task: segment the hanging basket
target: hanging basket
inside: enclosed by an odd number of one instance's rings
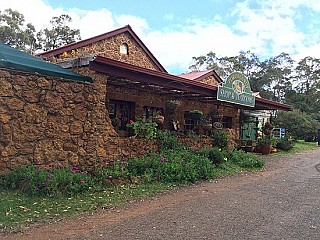
[[[197,121],[201,120],[201,119],[203,115],[203,114],[202,112],[197,110],[192,110],[194,111],[190,111],[188,114],[190,119]]]
[[[174,110],[178,108],[181,104],[180,101],[176,100],[170,100],[166,101],[165,105],[166,109],[170,110]]]

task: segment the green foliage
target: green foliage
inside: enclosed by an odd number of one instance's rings
[[[23,15],[17,11],[11,9],[7,9],[2,12],[0,10],[0,41],[1,41],[15,48],[26,51],[32,54],[38,47],[36,43],[35,33],[35,29],[33,25],[29,23],[25,26],[25,20]]]
[[[285,138],[282,138],[278,140],[277,139],[277,143],[276,145],[277,149],[283,150],[284,151],[288,151],[294,147],[294,140],[292,138],[288,137],[283,137]]]
[[[190,118],[196,121],[202,120],[201,119],[203,116],[203,112],[199,110],[191,110],[193,111],[189,111],[188,116]]]
[[[94,184],[94,180],[91,175],[89,175],[87,171],[81,171],[78,167],[74,166],[73,168],[68,167],[64,168],[43,169],[33,166],[23,166],[19,168],[2,177],[2,185],[7,189],[19,189],[26,193],[30,195],[50,195],[63,194],[70,195],[78,193],[89,190]]]
[[[58,17],[53,17],[50,22],[50,27],[41,30],[37,32],[35,28],[31,23],[25,24],[24,15],[15,10],[7,9],[2,12],[0,10],[0,40],[9,45],[13,47],[33,54],[36,50],[41,49],[46,51],[52,49],[74,42],[81,39],[79,29],[71,29],[68,25],[72,20],[70,16],[64,14]]]
[[[137,117],[135,121],[133,121],[128,124],[127,125],[128,128],[131,127],[133,128],[135,136],[136,136],[139,138],[152,139],[156,137],[157,135],[157,123],[153,122],[145,122],[139,117]]]
[[[207,148],[203,148],[199,150],[199,153],[204,156],[206,156],[213,164],[217,166],[221,164],[226,161],[228,153],[224,150],[222,150],[217,147],[209,147]]]
[[[159,150],[161,151],[166,150],[170,150],[177,149],[181,148],[181,146],[178,142],[178,140],[177,135],[167,130],[162,130],[164,131],[158,131],[157,136],[159,146]]]
[[[277,139],[272,135],[268,135],[264,136],[262,138],[258,138],[257,145],[259,146],[266,145],[270,145],[275,146],[277,142]]]
[[[213,141],[214,142],[214,146],[215,146],[222,149],[226,149],[227,145],[229,141],[229,138],[226,132],[222,130],[216,130],[218,131],[214,131],[212,135]]]
[[[81,40],[80,34],[80,30],[78,29],[71,29],[67,24],[71,22],[72,18],[65,14],[60,15],[62,16],[57,17],[53,17],[50,21],[50,28],[46,28],[42,30],[40,30],[37,34],[37,38],[43,50],[48,51],[46,50],[54,49],[61,46],[74,42],[78,40]]]
[[[317,135],[317,131],[320,127],[320,126],[319,122],[314,119],[311,118],[311,116],[305,113],[295,110],[296,111],[288,112],[279,112],[279,113],[276,119],[274,119],[274,124],[277,126],[286,128],[286,133],[296,139],[298,139],[315,140]]]
[[[146,179],[155,180],[163,182],[179,183],[194,182],[198,180],[205,179],[209,179],[213,177],[213,166],[209,160],[209,159],[204,156],[191,152],[187,150],[180,150],[178,151],[164,151],[159,154],[153,154],[150,156],[148,156],[137,158],[128,162],[128,170],[131,174],[136,175],[146,176]]]
[[[230,161],[234,163],[243,168],[252,168],[250,169],[260,168],[264,166],[264,161],[257,156],[251,153],[247,153],[241,150],[237,151],[234,151],[229,155],[228,160],[230,159]]]

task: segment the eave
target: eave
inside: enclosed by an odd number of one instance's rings
[[[279,110],[288,111],[292,110],[291,106],[261,98],[256,98],[256,102],[255,107],[248,107],[231,103],[223,102],[217,100],[217,91],[218,87],[172,75],[166,73],[140,67],[117,61],[97,55],[89,64],[89,69],[98,72],[106,74],[115,80],[116,78],[120,79],[122,78],[131,83],[130,85],[124,84],[123,87],[131,87],[138,84],[147,84],[150,86],[156,86],[160,89],[162,89],[164,93],[176,93],[177,97],[182,97],[186,99],[195,99],[204,102],[210,102],[227,106],[239,109],[258,110]]]

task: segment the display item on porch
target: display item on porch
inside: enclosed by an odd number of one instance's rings
[[[166,108],[166,109],[170,110],[174,110],[178,108],[181,104],[182,103],[178,100],[167,100],[165,104]]]
[[[163,116],[159,114],[158,114],[153,117],[153,121],[156,122],[156,123],[161,125],[164,124],[164,118],[165,120],[164,116]]]
[[[221,119],[223,117],[222,110],[220,109],[212,109],[208,114],[208,116],[212,118],[213,119]]]
[[[265,135],[269,136],[272,132],[273,127],[274,128],[272,124],[270,122],[266,122],[263,127],[263,131],[264,135]]]

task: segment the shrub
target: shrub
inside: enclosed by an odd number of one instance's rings
[[[239,166],[243,168],[260,168],[264,166],[264,161],[257,156],[251,153],[247,153],[241,150],[237,151],[233,151],[229,156],[229,160]]]
[[[159,147],[160,152],[161,151],[166,150],[170,150],[177,149],[180,147],[181,147],[178,141],[177,135],[170,132],[166,130],[162,131],[159,131],[157,135]]]
[[[202,155],[197,154],[183,149],[178,150],[180,151],[164,151],[159,154],[151,154],[150,156],[137,158],[128,162],[128,171],[131,173],[129,174],[146,176],[147,178],[164,182],[184,183],[189,182],[194,182],[201,179],[208,179],[212,178],[213,170],[213,166],[209,160],[209,159]]]
[[[208,148],[204,148],[199,150],[199,153],[204,156],[208,158],[211,162],[213,164],[217,166],[225,161],[227,154],[227,152],[216,147],[210,147]]]
[[[95,182],[92,176],[86,171],[81,171],[77,166],[71,167],[62,168],[54,169],[40,169],[34,166],[22,166],[15,170],[4,176],[3,177],[2,182],[5,188],[10,189],[19,189],[26,193],[30,195],[46,195],[65,194],[70,195],[86,191],[93,187]]]
[[[288,137],[286,137],[279,139],[277,142],[277,143],[276,147],[281,150],[286,151],[288,151],[293,148],[294,144],[294,140],[292,138]]]
[[[214,131],[212,135],[213,140],[214,144],[214,146],[222,149],[226,149],[229,139],[229,138],[226,132],[222,130],[217,130],[219,131]]]
[[[130,123],[126,125],[128,128],[132,127],[134,131],[135,137],[136,135],[139,139],[140,138],[152,139],[156,137],[157,129],[157,123],[153,122],[145,122],[139,117],[137,117],[135,121],[130,120]]]

